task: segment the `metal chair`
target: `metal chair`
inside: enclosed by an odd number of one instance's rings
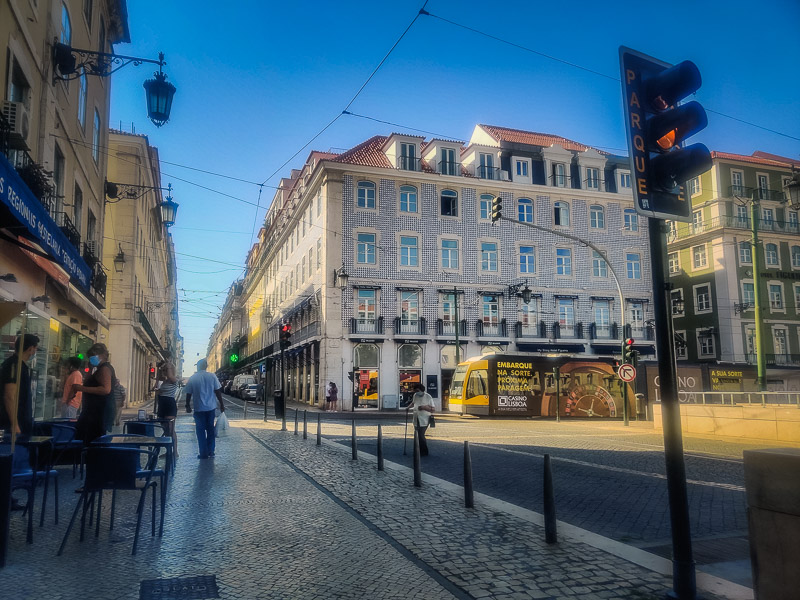
[[[84,451],[84,461],[86,472],[83,490],[74,511],[57,555],[62,554],[79,510],[83,506],[80,541],[83,541],[87,512],[94,503],[94,496],[98,494],[97,509],[97,519],[95,536],[99,536],[100,518],[102,507],[102,495],[105,490],[116,490],[139,491],[140,495],[136,510],[137,520],[132,551],[132,555],[136,554],[145,498],[148,489],[153,487],[151,515],[151,536],[155,536],[156,482],[152,480],[159,451],[125,447],[115,448],[99,445],[87,447]],[[140,476],[142,455],[147,458],[146,463],[149,467],[142,486],[138,485],[141,480]]]
[[[75,421],[65,420],[52,420],[50,421],[38,421],[34,423],[34,435],[38,435],[49,436],[53,438],[53,448],[54,452],[50,466],[53,466],[68,463],[61,463],[65,456],[72,458],[73,478],[76,476],[76,469],[79,463],[82,450],[84,446],[83,441],[75,439]]]

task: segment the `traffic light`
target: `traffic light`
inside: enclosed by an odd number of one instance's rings
[[[239,361],[239,357],[237,353],[232,353],[229,358],[229,362],[233,364]]]
[[[633,347],[636,341],[632,338],[627,338],[625,341],[624,352],[623,359],[624,363],[631,364],[635,364],[636,356],[638,353]]]
[[[149,375],[151,379],[156,377],[156,370],[152,363],[151,363],[149,367]]]
[[[625,47],[620,47],[620,59],[625,117],[635,199],[637,211],[651,217],[685,221],[691,221],[691,203],[685,196],[685,182],[710,169],[712,164],[710,152],[702,143],[682,148],[682,141],[705,128],[708,122],[705,110],[699,103],[694,101],[678,106],[679,102],[700,88],[702,81],[697,65],[688,60],[673,66]]]
[[[491,219],[492,223],[496,223],[502,216],[502,197],[498,196],[495,196],[492,201],[491,214]]]
[[[286,323],[282,325],[280,336],[280,347],[283,349],[288,348],[291,344],[291,324]]]

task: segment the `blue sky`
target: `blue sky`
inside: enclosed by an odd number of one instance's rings
[[[164,184],[171,182],[180,208],[173,232],[178,256],[181,320],[188,364],[205,355],[208,339],[230,282],[242,275],[244,259],[273,194],[276,182],[302,163],[309,150],[345,149],[377,134],[403,129],[352,116],[343,116],[288,165],[278,168],[341,111],[418,12],[424,1],[277,2],[252,0],[175,2],[127,0],[132,43],[116,45],[117,53],[153,58],[165,51],[169,79],[178,87],[170,123],[158,129],[146,119],[142,82],[151,75],[151,65],[129,66],[113,75],[111,126],[146,134],[160,152]],[[746,154],[759,150],[800,158],[800,82],[795,65],[800,52],[800,4],[795,0],[704,2],[487,2],[430,0],[425,9],[435,16],[420,16],[349,110],[356,113],[466,141],[478,122],[560,135],[619,154],[626,154],[619,82],[488,38],[441,20],[446,19],[596,72],[618,78],[618,47],[622,44],[669,62],[694,60],[704,79],[696,98],[706,108],[757,124],[765,129],[709,113],[709,127],[691,139],[717,150]],[[265,181],[258,212],[259,186],[203,173],[185,166],[258,183]]]

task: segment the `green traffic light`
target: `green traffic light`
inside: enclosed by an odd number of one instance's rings
[[[82,360],[84,357],[85,356],[81,353],[78,353],[77,356],[77,358]]]
[[[238,362],[239,358],[237,354],[232,354],[230,357],[230,362],[233,363]]]

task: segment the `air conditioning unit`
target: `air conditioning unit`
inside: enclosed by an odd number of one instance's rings
[[[511,181],[509,172],[504,170],[500,170],[499,172],[501,181]]]
[[[16,149],[27,150],[28,148],[26,143],[30,132],[30,120],[28,111],[24,105],[19,102],[3,101],[3,114],[10,127],[10,137],[9,141],[11,148]]]

